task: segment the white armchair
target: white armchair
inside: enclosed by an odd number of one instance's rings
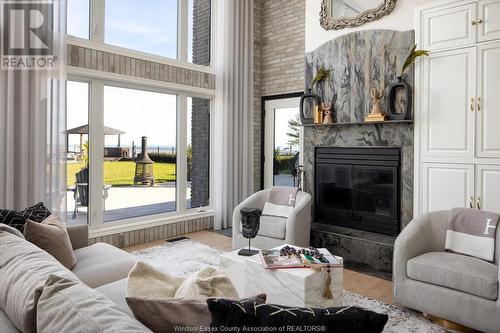
[[[261,249],[269,249],[284,244],[290,244],[305,247],[309,246],[311,218],[311,194],[299,190],[297,194],[294,210],[286,222],[284,232],[279,232],[277,226],[272,226],[262,225],[265,223],[273,223],[270,221],[261,221],[261,226],[257,236],[251,240],[251,245]],[[232,230],[233,236],[232,240],[233,249],[243,248],[248,245],[248,240],[244,238],[241,232],[241,221],[240,210],[244,207],[263,209],[264,205],[268,198],[270,189],[266,189],[255,193],[242,202],[234,209]]]

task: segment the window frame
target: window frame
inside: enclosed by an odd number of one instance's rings
[[[196,70],[213,74],[213,47],[210,48],[210,65],[207,66],[195,64],[188,62],[188,44],[189,40],[188,35],[188,26],[189,4],[188,0],[177,0],[177,58],[172,58],[111,44],[105,43],[105,0],[89,0],[90,9],[89,20],[89,39],[74,36],[70,35],[66,35],[66,40],[68,44],[85,47],[101,51],[119,54],[143,60],[151,61],[183,68]],[[213,27],[214,17],[214,10],[212,4],[211,15],[211,21]],[[213,45],[214,38],[212,32],[211,41],[211,45]]]
[[[141,78],[129,77],[110,78],[107,72],[100,73],[89,69],[69,67],[67,81],[89,82],[89,108],[88,112],[89,126],[89,196],[88,223],[91,229],[91,237],[97,237],[118,232],[134,230],[171,223],[194,218],[213,216],[214,198],[213,183],[214,157],[212,152],[209,156],[210,169],[209,174],[209,205],[195,208],[186,208],[187,168],[187,111],[187,97],[210,99],[210,114],[213,114],[215,92],[210,90],[203,92],[193,87],[193,91],[181,91],[172,89],[168,83],[158,82]],[[177,162],[176,167],[176,210],[171,212],[124,219],[115,221],[104,222],[104,203],[102,199],[103,169],[103,163],[102,152],[104,148],[104,86],[109,86],[176,95],[177,99],[176,112],[176,120],[177,124],[176,133]],[[210,151],[213,151],[214,137],[210,134]],[[213,133],[213,117],[210,115],[210,133]]]

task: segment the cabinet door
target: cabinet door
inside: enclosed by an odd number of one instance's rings
[[[422,113],[422,144],[424,157],[474,157],[474,111],[476,106],[473,102],[475,97],[475,84],[476,48],[458,50],[436,53],[423,60]]]
[[[422,48],[433,51],[441,49],[470,46],[474,44],[476,39],[476,26],[475,22],[476,18],[476,3],[472,3],[464,5],[446,7],[443,9],[430,9],[423,12],[422,17]]]
[[[478,38],[479,42],[492,40],[500,38],[500,0],[483,0],[478,2],[477,26]]]
[[[476,165],[476,208],[494,212],[500,213],[500,166],[480,165]]]
[[[476,120],[477,122],[477,157],[496,157],[500,158],[500,135],[499,131],[500,119],[500,43],[485,45],[478,47],[478,83]]]
[[[456,207],[469,207],[473,204],[474,188],[474,166],[461,164],[433,164],[423,163],[422,206],[422,213],[439,210],[447,210]]]

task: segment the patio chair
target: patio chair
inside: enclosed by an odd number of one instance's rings
[[[70,188],[69,190],[73,191],[74,201],[75,201],[75,205],[72,217],[72,219],[75,219],[79,207],[88,207],[89,201],[89,189],[88,185],[89,181],[89,172],[88,168],[86,168],[81,170],[75,174],[76,181],[74,187]],[[103,185],[104,211],[105,209],[105,201],[108,196],[108,192],[112,185]]]

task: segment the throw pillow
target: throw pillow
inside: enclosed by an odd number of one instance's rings
[[[297,332],[302,328],[307,327],[311,331],[332,332],[355,333],[359,332],[372,333],[382,332],[388,318],[388,314],[381,314],[356,307],[320,308],[300,308],[269,304],[258,305],[250,302],[241,302],[224,299],[215,299],[209,298],[207,302],[212,316],[212,328],[219,331],[232,329],[237,331],[258,331],[259,327],[281,332]]]
[[[173,297],[179,287],[186,279],[184,278],[172,276],[144,262],[137,262],[129,273],[127,281],[127,295],[130,297],[139,297],[161,299]]]
[[[67,268],[71,270],[75,266],[77,261],[73,251],[71,241],[65,226],[56,215],[52,214],[39,224],[28,219],[24,226],[24,235],[27,240],[49,253]]]
[[[211,316],[206,300],[188,299],[149,299],[143,298],[127,297],[127,303],[137,319],[154,332],[158,333],[163,332],[174,332],[180,328],[190,332],[208,331],[211,321]],[[242,302],[251,302],[257,304],[264,304],[266,299],[266,294],[261,294],[241,301]]]
[[[43,285],[50,274],[54,274],[65,277],[69,279],[78,280],[76,276],[62,265],[53,257],[33,244],[21,238],[5,232],[0,232],[0,309],[2,309],[19,331],[27,333],[36,332],[36,309],[39,295],[38,290]]]
[[[20,231],[23,232],[24,225],[28,219],[35,222],[41,222],[52,214],[48,209],[41,201],[35,205],[20,211],[5,209],[0,210],[0,223],[3,223],[15,228]]]
[[[142,332],[148,332],[149,330],[139,322],[121,311],[118,306],[101,293],[87,286],[79,280],[71,280],[55,275],[50,275],[46,281],[40,293],[36,314],[36,325],[38,333],[67,332],[125,332],[129,333]]]
[[[17,236],[21,238],[24,238],[23,234],[18,230],[8,225],[1,223],[0,224],[0,232],[5,232],[10,233]]]
[[[233,299],[238,298],[238,294],[234,286],[225,273],[217,268],[208,266],[186,279],[177,290],[174,297],[177,298],[192,298],[205,299],[209,297],[225,297]]]

